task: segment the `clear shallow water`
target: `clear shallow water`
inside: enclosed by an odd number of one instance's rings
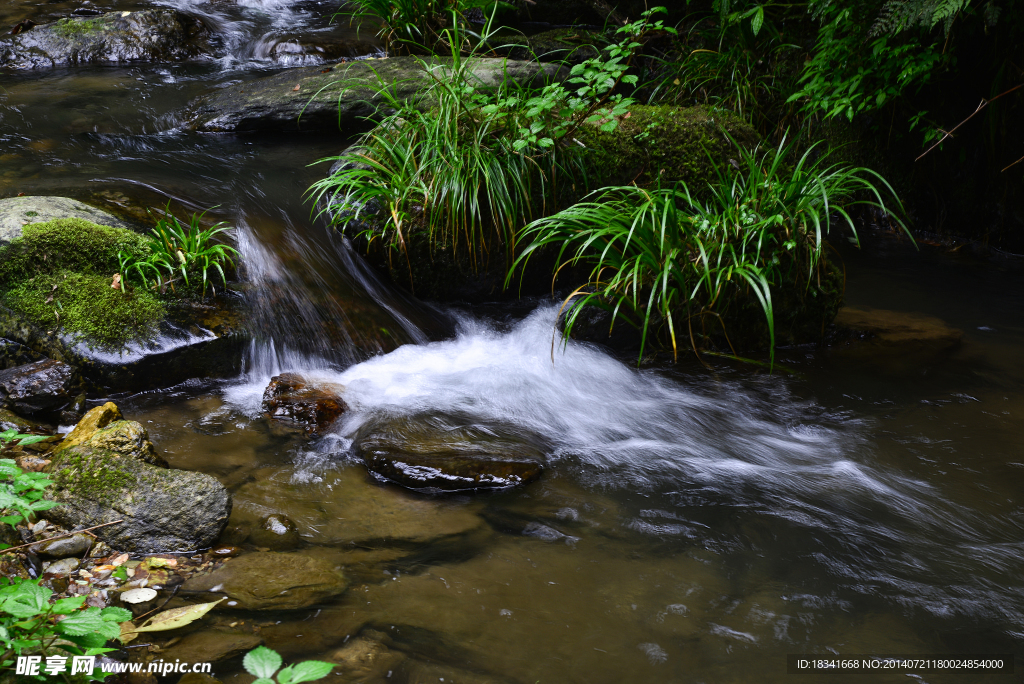
[[[306,552],[342,557],[355,583],[347,594],[314,610],[249,617],[267,622],[263,638],[291,658],[326,657],[357,635],[384,635],[407,661],[366,681],[715,682],[784,681],[787,652],[1022,652],[1024,537],[1024,364],[1024,268],[1012,261],[914,250],[886,239],[868,239],[862,252],[843,248],[850,303],[932,314],[965,331],[963,344],[950,354],[900,355],[869,348],[782,349],[778,360],[799,375],[772,374],[716,361],[709,372],[687,358],[674,367],[639,371],[597,349],[575,344],[552,354],[550,304],[526,316],[500,308],[479,316],[441,311],[388,291],[344,244],[316,222],[302,194],[327,166],[306,166],[344,146],[344,139],[201,136],[181,131],[175,112],[197,93],[270,66],[244,51],[289,23],[310,33],[330,25],[320,4],[181,4],[220,17],[238,56],[199,66],[102,67],[5,76],[0,101],[0,194],[65,194],[117,206],[205,208],[233,225],[246,262],[247,296],[256,335],[243,378],[223,384],[195,382],[114,400],[149,428],[158,447],[174,465],[214,473],[244,501],[261,483],[282,482],[285,512],[308,524]],[[426,498],[373,484],[347,448],[354,431],[381,418],[404,414],[500,427],[545,445],[551,457],[541,480],[522,489],[475,497]],[[313,442],[274,430],[258,416],[258,400],[270,375],[298,369],[344,385],[352,410],[329,437]],[[329,535],[326,515],[341,519],[345,497],[374,489],[391,504],[413,506],[447,533],[430,542],[348,544]],[[926,675],[913,682],[989,681],[979,675]],[[896,675],[871,681],[908,681]]]

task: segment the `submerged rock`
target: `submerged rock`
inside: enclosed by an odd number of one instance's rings
[[[412,489],[449,491],[504,488],[524,484],[539,477],[543,469],[543,453],[525,440],[513,435],[502,435],[491,429],[457,426],[437,417],[428,420],[398,419],[365,428],[355,439],[355,447],[369,470],[374,474]]]
[[[300,535],[305,542],[318,545],[345,544],[426,544],[475,531],[483,525],[476,505],[428,499],[376,483],[360,468],[349,467],[327,473],[315,483],[294,477],[290,469],[258,470],[256,481],[245,484],[235,492],[231,524],[255,528],[260,520],[271,514],[285,515],[296,523]]]
[[[840,309],[834,321],[841,338],[859,338],[869,340],[873,346],[882,346],[901,349],[905,351],[943,351],[957,346],[962,339],[963,331],[951,327],[939,318],[919,313],[902,312],[850,306]]]
[[[169,469],[150,464],[158,459],[142,425],[122,420],[116,406],[110,403],[89,412],[61,447],[53,455],[50,470],[54,485],[50,497],[62,505],[44,512],[43,517],[69,529],[123,521],[95,530],[94,535],[114,548],[141,553],[195,550],[211,546],[225,526],[231,511],[231,498],[217,479],[205,474]]]
[[[263,396],[261,409],[272,418],[295,423],[311,433],[320,433],[327,429],[349,407],[340,397],[343,386],[327,383],[316,383],[294,373],[284,373],[272,378]]]
[[[266,547],[272,550],[282,551],[291,549],[301,545],[301,539],[296,524],[286,516],[275,514],[271,514],[262,519],[259,524],[249,535],[249,542],[259,547]]]
[[[32,415],[56,411],[70,403],[73,398],[76,384],[74,369],[66,363],[49,359],[44,360],[0,371],[0,405],[23,414]]]
[[[367,126],[366,117],[373,117],[386,100],[379,92],[384,85],[399,99],[422,99],[422,92],[434,81],[414,57],[392,57],[385,59],[345,62],[329,67],[302,67],[215,90],[194,100],[188,107],[187,117],[193,129],[205,132],[273,131],[294,132],[332,131],[346,133]],[[506,77],[517,83],[524,85],[557,77],[562,69],[557,65],[491,58],[474,58],[470,68],[480,87],[494,87]],[[436,65],[450,64],[450,60],[437,58]]]
[[[211,574],[194,576],[181,585],[184,593],[210,593],[228,596],[225,607],[250,610],[286,610],[304,608],[344,592],[349,585],[340,569],[321,559],[295,553],[256,552],[247,554],[229,560]]]
[[[154,9],[133,12],[125,11],[111,12],[92,17],[70,17],[48,24],[35,26],[11,36],[0,37],[0,67],[27,69],[100,63],[161,62],[211,58],[213,34],[200,19],[171,9]]]
[[[21,236],[23,225],[47,222],[55,219],[80,218],[97,224],[120,228],[131,229],[128,224],[105,211],[70,198],[54,196],[24,196],[0,199],[0,247]]]
[[[188,634],[172,646],[162,651],[160,656],[167,662],[172,662],[178,659],[190,662],[217,662],[241,655],[262,644],[264,640],[255,634],[234,632],[215,629],[207,629]]]

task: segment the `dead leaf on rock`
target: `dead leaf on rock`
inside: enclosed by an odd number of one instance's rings
[[[298,83],[293,89],[293,91],[297,92],[300,90],[300,86]]]

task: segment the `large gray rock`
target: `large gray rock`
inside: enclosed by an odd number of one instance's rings
[[[0,68],[29,69],[97,63],[160,62],[212,57],[212,34],[201,20],[171,9],[155,9],[135,12],[112,12],[92,17],[70,17],[48,24],[33,27],[17,34],[0,38]]]
[[[79,218],[101,225],[130,229],[125,222],[106,212],[70,198],[53,196],[24,196],[0,199],[0,248],[22,235],[22,227],[30,223],[43,223],[54,219]]]
[[[31,415],[55,411],[63,407],[73,399],[75,386],[75,375],[73,367],[59,361],[48,359],[0,371],[0,405],[20,413]]]
[[[219,89],[198,98],[189,105],[187,115],[191,128],[206,132],[277,131],[285,132],[310,131],[345,131],[366,127],[365,117],[373,116],[386,100],[380,92],[385,85],[399,99],[419,99],[426,107],[427,101],[421,93],[433,82],[431,76],[414,57],[391,58],[340,63],[330,67],[303,67]],[[471,59],[471,72],[481,88],[493,88],[505,78],[524,85],[541,83],[546,79],[555,79],[568,71],[556,65],[492,58]],[[452,61],[439,58],[434,63],[442,67]]]
[[[148,437],[140,424],[130,431],[123,430],[125,421],[111,420],[104,425],[100,418],[116,418],[116,408],[109,404],[89,412],[83,420],[88,426],[85,434],[69,435],[79,441],[75,445],[55,451],[50,468],[54,486],[49,497],[62,504],[44,512],[44,517],[66,528],[89,527],[119,520],[123,522],[94,530],[97,537],[112,547],[139,553],[186,551],[209,547],[214,543],[226,524],[231,511],[231,498],[221,483],[207,474],[161,468],[141,460],[152,450],[138,447],[137,440],[119,440],[118,437],[130,433],[146,444]],[[123,441],[125,453],[93,446],[93,437],[96,443],[114,447]]]
[[[325,560],[297,553],[258,552],[243,555],[230,560],[210,574],[193,576],[181,586],[184,593],[210,593],[227,596],[229,600],[222,604],[229,608],[252,610],[283,610],[304,608],[344,592],[348,585],[341,570]]]

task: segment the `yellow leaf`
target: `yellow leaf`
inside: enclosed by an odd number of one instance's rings
[[[127,644],[137,637],[136,626],[131,622],[120,623],[121,633],[118,638],[123,644]]]
[[[173,630],[187,625],[202,617],[225,598],[214,602],[193,605],[164,611],[154,616],[142,626],[135,628],[135,632],[148,632]]]

